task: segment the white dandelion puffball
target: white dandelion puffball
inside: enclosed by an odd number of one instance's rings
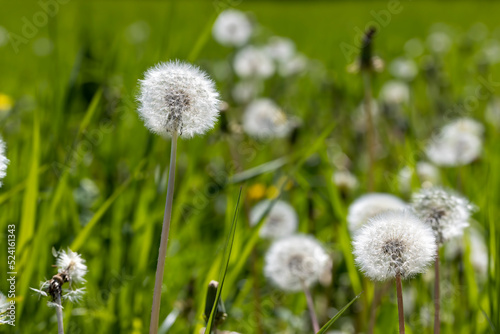
[[[9,161],[6,156],[6,146],[1,137],[0,139],[0,188],[2,185],[2,180],[6,175],[7,166],[9,163]]]
[[[239,103],[243,104],[247,103],[256,98],[261,90],[260,83],[252,80],[243,80],[245,81],[240,81],[235,84],[232,90],[232,96],[235,101]]]
[[[305,71],[308,66],[308,58],[302,54],[297,54],[291,58],[280,63],[279,66],[278,71],[281,76],[286,77],[294,75],[299,74]]]
[[[409,206],[403,200],[393,195],[385,193],[368,193],[358,198],[349,206],[347,218],[349,229],[352,233],[356,232],[360,227],[369,221],[373,217],[386,211],[401,210],[405,209]]]
[[[430,34],[427,39],[427,44],[430,50],[436,53],[440,54],[445,53],[451,48],[452,42],[451,38],[449,37],[447,33],[443,32],[435,32],[431,34]]]
[[[252,101],[246,108],[244,112],[242,125],[245,132],[250,136],[261,139],[270,138],[282,138],[288,135],[292,129],[292,125],[285,114],[277,104],[270,99],[264,98],[263,98]]]
[[[264,49],[252,46],[248,46],[238,51],[234,58],[233,65],[235,73],[242,78],[256,78],[265,79],[271,77],[275,71],[275,65],[272,58],[269,55]]]
[[[318,281],[324,270],[324,267],[329,264],[329,256],[318,241],[314,237],[305,235],[294,235],[275,241],[266,254],[264,272],[265,276],[275,285],[281,289],[287,291],[300,291],[304,286],[309,287]]]
[[[418,68],[416,64],[413,60],[409,59],[401,58],[396,58],[390,65],[389,69],[391,74],[395,77],[399,79],[407,81],[411,81],[415,78],[418,73]]]
[[[281,200],[277,200],[270,210],[259,232],[262,238],[275,239],[291,235],[296,232],[298,224],[298,217],[296,212],[291,205]],[[250,212],[250,224],[253,226],[257,224],[271,203],[271,200],[264,200],[255,205]]]
[[[419,273],[423,273],[434,260],[437,247],[432,229],[421,221],[409,211],[389,211],[372,218],[367,224],[363,226],[353,240],[353,251],[356,263],[364,274],[372,280],[381,281],[393,278],[399,273],[402,279],[410,278]]]
[[[0,315],[5,312],[6,312],[9,305],[9,302],[6,296],[1,292],[0,293]]]
[[[164,136],[178,133],[184,138],[190,138],[197,134],[203,134],[214,126],[219,114],[219,95],[213,82],[206,73],[195,66],[177,61],[163,62],[149,69],[145,74],[144,80],[140,80],[141,92],[138,98],[140,105],[138,112],[148,129],[154,133]]]
[[[265,47],[265,49],[270,56],[275,60],[279,62],[284,62],[292,58],[295,54],[295,46],[294,42],[290,39],[282,37],[274,36],[269,39],[268,43]]]
[[[432,228],[435,234],[436,240],[440,245],[452,238],[462,235],[465,228],[469,226],[469,220],[471,215],[475,208],[468,200],[453,192],[439,187],[432,187],[430,188],[425,188],[416,193],[412,197],[412,207],[414,212],[421,220]]]
[[[495,96],[488,104],[485,111],[485,119],[494,126],[498,128],[500,128],[500,98],[496,97]]]
[[[85,281],[84,277],[88,270],[84,260],[81,255],[68,249],[67,251],[62,250],[58,254],[56,262],[57,267],[59,273],[65,271],[69,274],[70,281],[78,283]]]
[[[233,9],[227,9],[219,14],[213,26],[212,33],[215,40],[225,46],[234,46],[238,47],[247,43],[251,36],[253,31],[252,24],[247,16],[243,12]]]
[[[401,81],[392,80],[385,83],[381,89],[380,95],[380,99],[385,102],[389,104],[399,105],[400,104],[405,104],[409,103],[410,95],[409,89],[407,84]]]
[[[416,167],[416,171],[419,178],[422,184],[429,185],[429,184],[434,185],[438,184],[440,181],[440,173],[438,168],[432,164],[424,161],[421,161],[417,163]]]
[[[434,136],[426,148],[426,153],[429,159],[435,164],[439,166],[459,166],[468,164],[479,158],[481,154],[483,145],[481,136],[484,129],[480,123],[469,119],[461,119],[443,127],[438,135]]]

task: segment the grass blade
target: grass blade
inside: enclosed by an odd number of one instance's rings
[[[335,322],[350,306],[352,304],[359,298],[362,292],[355,297],[346,305],[333,317],[323,326],[317,334],[324,334]]]
[[[220,299],[223,286],[229,264],[235,233],[239,206],[242,190],[241,186],[240,189],[233,219],[231,228],[226,243],[224,251],[224,261],[221,265],[220,273],[219,278],[219,282],[220,282],[216,297],[214,301],[210,315],[210,317],[207,322],[207,326],[205,332],[206,334],[210,334],[212,330],[215,314],[219,300]]]

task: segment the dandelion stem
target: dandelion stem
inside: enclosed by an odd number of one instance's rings
[[[161,241],[159,251],[155,281],[150,327],[150,334],[157,334],[158,330],[159,316],[161,299],[161,295],[163,279],[165,264],[168,240],[171,218],[172,207],[174,191],[177,142],[177,133],[173,133],[171,141],[171,150],[168,182],[166,202],[161,237]]]
[[[405,332],[404,313],[403,302],[402,285],[400,273],[397,273],[396,278],[397,297],[398,305],[399,326],[399,332],[400,334],[404,334]]]
[[[435,310],[434,323],[434,332],[435,334],[439,334],[440,332],[440,296],[439,275],[439,247],[438,247],[436,253],[435,264],[435,268],[434,301]]]
[[[363,78],[364,94],[364,110],[367,116],[367,142],[369,159],[368,180],[368,191],[373,191],[374,187],[374,176],[375,154],[375,140],[376,142],[374,124],[372,110],[372,100],[371,79],[371,75],[370,70],[363,70],[362,73]]]
[[[303,290],[306,297],[308,307],[312,324],[315,333],[319,332],[320,329],[315,310],[314,305],[313,299],[310,291],[304,282],[302,281]]]
[[[56,309],[56,313],[58,326],[58,334],[64,334],[63,315],[61,299],[61,297],[58,293],[55,300],[55,303],[58,305],[54,308]]]

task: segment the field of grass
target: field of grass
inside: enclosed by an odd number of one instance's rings
[[[23,25],[43,9],[38,2],[0,1],[0,27],[23,38],[21,43],[0,45],[0,135],[6,143],[10,163],[0,191],[0,291],[7,294],[7,226],[14,224],[16,237],[16,326],[0,325],[0,333],[57,333],[56,313],[30,289],[55,275],[52,248],[77,250],[87,262],[86,294],[80,304],[64,304],[65,333],[147,333],[166,192],[170,142],[149,132],[137,115],[138,82],[145,70],[159,62],[178,58],[198,65],[212,75],[223,100],[230,104],[221,121],[207,135],[179,141],[176,186],[160,316],[162,333],[198,333],[205,325],[203,315],[207,283],[217,279],[239,192],[243,188],[233,248],[222,295],[229,316],[220,329],[246,333],[311,333],[305,296],[299,293],[283,293],[268,283],[263,274],[264,256],[271,242],[258,238],[248,219],[250,208],[261,199],[278,196],[293,205],[299,216],[299,232],[315,235],[333,259],[331,285],[317,285],[312,289],[320,324],[324,324],[360,292],[361,296],[331,327],[333,333],[366,332],[375,284],[364,277],[355,266],[346,219],[349,203],[368,191],[366,135],[354,129],[359,116],[356,110],[363,98],[362,76],[345,70],[358,54],[345,57],[341,45],[354,45],[357,28],[363,32],[376,13],[387,9],[390,2],[344,1],[96,1],[72,0],[58,4],[58,10],[29,37],[23,35]],[[422,68],[429,50],[415,59],[420,72],[411,85],[411,100],[396,117],[382,117],[377,125],[379,152],[375,164],[374,191],[391,193],[408,201],[411,193],[400,189],[399,171],[427,158],[423,149],[431,136],[452,119],[468,116],[485,125],[483,155],[469,165],[440,169],[441,184],[459,191],[478,207],[470,224],[484,239],[488,255],[486,272],[480,272],[473,266],[470,228],[459,241],[463,251],[451,258],[446,245],[442,251],[442,333],[492,333],[500,331],[500,176],[500,125],[485,120],[486,107],[500,92],[500,64],[483,64],[479,56],[487,40],[500,42],[499,2],[434,2],[400,1],[401,13],[391,15],[375,38],[375,51],[387,64],[405,54],[404,45],[410,38],[425,41],[431,31],[447,28],[453,42],[449,51],[439,57],[436,76],[428,76]],[[261,28],[261,36],[279,35],[290,38],[313,65],[311,72],[289,79],[276,75],[267,80],[260,96],[273,98],[287,114],[299,118],[301,125],[292,138],[259,141],[232,130],[239,127],[244,107],[231,99],[234,75],[225,75],[233,50],[215,43],[210,30],[220,8],[229,6],[249,13]],[[407,333],[433,333],[433,269],[404,283]],[[375,333],[397,333],[396,290],[391,284],[377,309]],[[359,188],[345,193],[332,182],[340,151],[349,158],[349,168],[359,181]],[[392,75],[386,70],[373,77],[374,98]],[[143,41],[131,41],[131,25],[138,23],[147,33]],[[421,186],[414,176],[412,191]],[[476,87],[486,87],[479,96]],[[474,39],[485,31],[487,37]]]

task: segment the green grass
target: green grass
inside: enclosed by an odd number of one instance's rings
[[[15,54],[9,45],[0,47],[0,93],[8,95],[16,102],[10,113],[0,112],[0,134],[8,144],[9,169],[0,192],[0,273],[5,271],[7,256],[5,244],[8,224],[17,224],[17,327],[2,330],[14,333],[52,333],[56,331],[55,313],[28,290],[54,274],[52,250],[70,247],[88,260],[87,295],[81,304],[64,306],[66,333],[147,333],[166,189],[169,142],[149,133],[136,114],[137,81],[149,66],[170,59],[188,59],[213,74],[215,62],[229,56],[231,51],[215,43],[209,30],[217,14],[212,1],[95,1],[71,0]],[[387,2],[244,1],[236,8],[251,12],[267,32],[292,38],[299,51],[325,65],[321,75],[285,80],[275,77],[268,81],[264,95],[274,98],[288,113],[301,117],[303,125],[293,146],[283,139],[265,145],[250,139],[224,135],[219,126],[205,136],[178,142],[178,173],[160,319],[172,319],[168,333],[197,333],[202,326],[207,283],[218,277],[240,185],[244,185],[232,253],[222,294],[229,315],[223,329],[256,334],[255,323],[260,318],[266,333],[301,333],[291,324],[302,318],[307,323],[306,301],[302,294],[285,294],[271,287],[262,275],[263,257],[269,243],[259,239],[248,223],[248,210],[254,203],[248,196],[248,189],[256,183],[282,190],[281,197],[294,205],[300,217],[300,232],[314,234],[334,257],[332,286],[313,289],[322,326],[361,291],[365,291],[330,328],[365,328],[374,287],[354,266],[345,218],[349,203],[367,190],[364,144],[352,129],[353,111],[363,97],[361,78],[345,72],[349,62],[340,51],[340,44],[353,41],[356,26],[362,29],[372,18],[369,11],[387,9]],[[499,179],[500,161],[498,129],[487,123],[483,159],[462,168],[442,169],[443,184],[456,188],[461,174],[460,191],[479,207],[472,224],[486,237],[490,260],[487,278],[482,282],[468,259],[470,248],[469,235],[464,236],[464,258],[442,263],[445,292],[442,333],[492,333],[500,327],[500,276]],[[483,22],[498,40],[498,2],[401,2],[403,8],[376,38],[376,52],[388,62],[403,54],[403,43],[413,37],[425,39],[433,23],[444,22],[456,28],[458,41],[476,21]],[[400,137],[393,135],[391,119],[382,121],[379,131],[385,154],[376,164],[376,190],[408,197],[398,191],[397,174],[401,167],[425,158],[422,149],[430,134],[448,118],[428,92],[429,82],[420,74],[413,86],[414,102],[404,113],[411,127]],[[478,46],[466,53],[455,45],[442,62],[448,85],[442,101],[449,111],[469,95],[466,89],[491,74],[494,82],[500,82],[499,65],[490,68],[487,74],[478,73],[474,56]],[[432,283],[425,275],[403,283],[403,289],[414,292],[413,312],[407,315],[407,333],[431,333],[432,322],[425,324],[424,310],[428,308],[432,319]],[[332,182],[332,154],[339,146],[349,157],[362,186],[344,198]],[[24,16],[29,19],[41,9],[37,3],[0,1],[0,25],[20,35]],[[397,332],[397,311],[395,292],[392,286],[378,311],[376,333]],[[134,45],[126,39],[126,27],[142,19],[150,25],[150,37],[144,44]],[[84,200],[74,195],[84,179],[91,179],[100,190],[94,198]],[[36,56],[32,48],[40,37],[50,38],[55,46],[49,57]],[[467,113],[484,123],[484,110],[488,100],[482,100]],[[223,99],[230,100],[231,81],[216,81]],[[264,172],[259,166],[281,158],[286,162],[275,170]],[[374,79],[375,94],[390,77],[387,70]],[[227,116],[232,122],[241,120],[242,107],[231,108]],[[7,292],[7,282],[0,280],[0,291]],[[258,167],[249,174],[238,174]]]

